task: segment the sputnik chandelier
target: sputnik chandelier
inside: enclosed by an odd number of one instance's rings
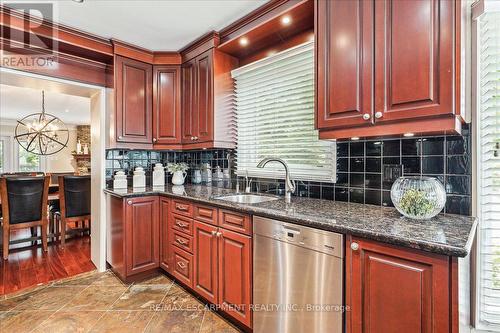
[[[69,132],[65,124],[57,117],[45,112],[44,97],[44,91],[42,91],[42,109],[41,113],[37,113],[31,114],[18,121],[15,131],[15,138],[21,147],[27,151],[39,155],[51,155],[61,151],[65,146],[66,148],[69,138]]]

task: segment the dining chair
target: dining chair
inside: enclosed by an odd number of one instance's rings
[[[90,230],[91,208],[91,181],[90,176],[60,176],[58,180],[59,185],[60,211],[55,213],[56,219],[60,220],[60,226],[61,244],[63,248],[65,246],[66,230],[67,223],[74,222],[75,224],[81,222],[83,225],[87,220],[90,226],[85,230]]]
[[[2,204],[3,229],[3,256],[4,260],[8,259],[10,236],[10,231],[26,228],[41,226],[41,233],[43,251],[47,251],[47,227],[48,223],[47,214],[48,189],[50,180],[48,176],[42,177],[4,177],[0,178],[0,196]]]

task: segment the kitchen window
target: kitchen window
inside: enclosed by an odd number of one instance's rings
[[[476,26],[478,30],[476,55],[477,69],[477,109],[476,113],[477,127],[477,164],[478,192],[477,213],[480,220],[479,229],[478,285],[477,294],[477,328],[490,331],[500,331],[500,10],[500,5],[493,11],[485,11],[479,18]],[[494,2],[485,2],[485,9]]]
[[[263,169],[255,167],[265,157],[280,157],[288,163],[292,178],[297,180],[333,182],[335,178],[335,143],[330,141],[319,141],[318,132],[314,127],[314,46],[311,42],[295,47],[237,69],[231,73],[235,81],[236,109],[238,134],[236,154],[237,159],[237,175],[242,176],[247,174],[252,177],[273,178],[284,178],[284,170],[280,164],[270,163]]]

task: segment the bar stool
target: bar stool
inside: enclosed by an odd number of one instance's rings
[[[89,224],[89,228],[81,228],[84,230],[90,230],[91,208],[91,181],[90,176],[67,176],[60,176],[58,180],[59,186],[60,208],[60,212],[56,212],[55,215],[60,222],[61,246],[65,247],[66,227],[67,223],[73,222],[75,223],[88,221]]]
[[[43,177],[4,177],[0,178],[0,197],[2,202],[3,232],[3,256],[4,260],[8,260],[10,236],[10,231],[18,229],[41,226],[42,237],[42,246],[44,251],[47,251],[47,229],[48,221],[47,216],[48,192],[50,177],[46,176]]]

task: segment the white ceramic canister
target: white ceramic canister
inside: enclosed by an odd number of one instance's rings
[[[156,163],[153,170],[153,178],[152,182],[153,186],[164,186],[165,184],[165,171],[163,165],[160,163]]]
[[[116,189],[126,189],[127,187],[127,178],[125,174],[125,172],[120,170],[116,172],[114,177],[113,184],[113,188]]]
[[[141,187],[145,187],[146,184],[145,173],[144,169],[141,167],[136,167],[133,177],[133,186],[134,188]]]

